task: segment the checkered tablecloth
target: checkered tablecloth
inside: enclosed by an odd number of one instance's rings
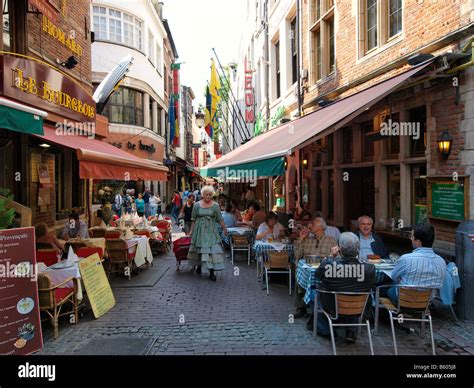
[[[228,235],[226,236],[224,235],[222,227],[219,224],[218,227],[219,233],[220,235],[223,243],[227,244],[225,245],[230,245],[230,236],[233,235],[239,235],[237,236],[245,235],[247,238],[250,244],[253,245],[254,243],[255,237],[255,233],[253,229],[249,229],[247,230],[242,234],[240,230],[235,230],[232,228],[227,228],[228,230]]]
[[[300,259],[296,271],[296,280],[299,286],[305,290],[306,290],[303,300],[305,304],[309,304],[312,301],[314,301],[314,288],[319,284],[316,279],[316,272],[317,268],[314,268],[307,264],[304,259]]]
[[[268,259],[268,255],[270,251],[276,251],[276,250],[271,244],[264,242],[260,241],[256,241],[253,246],[253,249],[257,258],[261,259],[266,260]],[[288,252],[291,262],[295,261],[294,260],[294,255],[293,244],[284,244],[282,251],[284,251]]]

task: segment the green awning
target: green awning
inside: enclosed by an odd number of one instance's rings
[[[201,168],[201,176],[206,177],[212,177],[221,178],[225,181],[232,182],[232,180],[239,182],[245,181],[246,178],[276,176],[284,175],[284,157],[277,157],[274,158],[251,162],[230,166],[224,166],[217,168]]]
[[[0,104],[0,128],[4,128],[19,132],[31,134],[44,135],[43,126],[43,117],[9,107]]]

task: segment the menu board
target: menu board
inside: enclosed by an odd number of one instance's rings
[[[35,239],[34,227],[0,230],[0,355],[26,355],[38,351],[43,347],[43,343],[38,298],[38,290],[36,272]]]
[[[79,261],[79,265],[81,276],[89,298],[95,318],[99,318],[115,306],[115,299],[109,282],[102,265],[99,255],[96,253],[86,258]]]
[[[431,212],[430,217],[454,221],[465,221],[465,200],[464,183],[449,183],[431,182],[430,186],[431,202]]]

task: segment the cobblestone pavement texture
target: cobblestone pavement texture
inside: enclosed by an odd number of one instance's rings
[[[45,355],[76,354],[93,339],[118,338],[151,338],[145,354],[153,355],[331,355],[332,350],[330,341],[320,337],[315,340],[305,326],[307,319],[295,319],[292,323],[290,316],[294,311],[294,297],[288,295],[288,285],[283,282],[271,282],[269,296],[257,281],[255,263],[249,266],[243,256],[232,267],[229,259],[224,271],[218,273],[216,282],[211,282],[205,271],[199,277],[186,264],[178,273],[173,253],[156,257],[154,265],[168,268],[163,277],[152,287],[130,288],[114,288],[117,305],[104,316],[96,320],[90,311],[84,314],[77,325],[70,324],[66,318],[60,322],[59,340],[53,340],[51,326],[46,321],[44,331],[45,345],[43,350],[36,354]],[[433,314],[437,354],[474,354],[474,324],[455,321],[445,312]],[[399,354],[420,355],[432,354],[427,326],[423,340],[417,333],[397,332]],[[390,324],[382,320],[378,336],[373,336],[375,355],[394,355]],[[367,334],[363,330],[356,344],[348,345],[341,339],[336,342],[338,355],[369,355]]]

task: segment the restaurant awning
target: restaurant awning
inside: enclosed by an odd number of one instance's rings
[[[340,100],[312,113],[262,134],[201,169],[201,176],[213,176],[227,167],[237,170],[243,170],[254,167],[251,165],[260,161],[265,168],[257,168],[257,176],[268,176],[268,168],[272,162],[277,163],[275,176],[283,174],[283,158],[292,153],[294,149],[302,146],[312,138],[335,125],[342,126],[398,88],[416,74],[434,61],[430,60],[413,68],[408,71]]]
[[[0,128],[5,128],[13,131],[25,133],[43,135],[43,118],[47,116],[47,112],[42,111],[4,98],[0,98]]]
[[[83,136],[63,134],[56,134],[56,130],[52,127],[44,126],[44,136],[34,135],[44,140],[76,150],[78,159],[80,164],[80,178],[85,179],[104,179],[127,180],[152,180],[167,181],[167,176],[168,168],[153,161],[146,159],[140,158],[103,141]]]
[[[210,163],[204,168],[201,169],[201,174],[206,173],[202,176],[221,177],[227,181],[231,181],[234,179],[237,181],[247,178],[248,173],[255,173],[257,177],[269,177],[281,175],[284,173],[284,157],[279,157],[245,163],[242,163],[237,165],[217,167],[209,167]]]

